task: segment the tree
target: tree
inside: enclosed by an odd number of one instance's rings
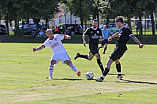
[[[149,10],[151,17],[152,30],[152,34],[155,35],[155,26],[154,22],[155,24],[154,17],[154,11],[157,10],[157,4],[156,0],[149,0],[149,1],[146,6],[146,10]]]

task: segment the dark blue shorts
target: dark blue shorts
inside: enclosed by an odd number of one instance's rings
[[[89,46],[90,52],[91,53],[94,55],[98,53],[99,53],[97,49],[99,47],[95,46]]]
[[[121,58],[126,51],[127,50],[121,49],[119,49],[115,48],[114,51],[110,56],[110,58],[114,61]]]
[[[103,47],[106,42],[108,45],[108,39],[103,39],[105,40],[101,41],[101,44]]]

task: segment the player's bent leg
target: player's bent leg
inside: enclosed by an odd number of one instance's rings
[[[118,74],[117,73],[116,78],[122,79],[121,70],[121,65],[119,61],[120,60],[115,60],[116,67]]]
[[[103,73],[104,69],[103,64],[101,62],[100,58],[100,54],[98,53],[96,54],[95,55],[97,59],[97,64],[98,64],[100,68],[102,73]]]
[[[98,47],[97,49],[99,52],[99,49],[105,47],[102,45]]]
[[[105,47],[103,53],[104,54],[105,54],[107,47],[107,43],[105,43]]]
[[[56,60],[51,60],[51,63],[49,67],[49,79],[52,79],[52,75],[54,68],[55,63],[56,65]]]
[[[99,78],[95,78],[95,80],[99,82],[103,82],[104,79],[110,70],[110,67],[113,62],[113,61],[110,57],[109,60],[108,59],[107,64],[105,70],[103,72],[102,76]]]
[[[79,76],[81,76],[81,72],[77,70],[76,66],[71,62],[72,61],[67,60],[64,62],[69,66],[70,66],[71,69]]]
[[[91,52],[88,56],[88,60],[92,60],[94,56]]]
[[[84,55],[79,53],[77,53],[74,59],[76,60],[78,57],[88,59],[88,55]]]

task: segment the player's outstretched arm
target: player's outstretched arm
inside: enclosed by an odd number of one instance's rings
[[[33,48],[33,52],[40,50],[41,50],[45,47],[43,46],[44,45],[40,46],[37,48]]]
[[[99,39],[99,41],[103,41],[104,39],[104,37],[103,37]]]
[[[139,46],[139,48],[143,48],[145,46],[142,44],[141,43],[132,33],[130,36]]]
[[[65,35],[66,39],[71,39],[71,36],[67,35]]]
[[[119,36],[119,32],[116,32],[116,33],[108,38],[108,41],[111,41],[113,39],[111,38],[118,37]]]
[[[86,47],[85,35],[83,34],[82,36],[84,47]]]

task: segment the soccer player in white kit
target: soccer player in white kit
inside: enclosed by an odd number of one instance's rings
[[[33,48],[33,52],[40,50],[41,50],[47,46],[49,46],[49,47],[53,53],[53,56],[52,56],[49,68],[49,79],[52,79],[52,75],[54,68],[55,65],[60,61],[62,61],[63,64],[67,64],[78,76],[81,76],[81,72],[77,70],[76,66],[71,62],[71,60],[68,55],[61,41],[62,40],[66,39],[70,39],[72,38],[68,35],[54,34],[56,35],[54,35],[51,29],[47,29],[46,32],[47,37],[48,35],[48,39],[44,42],[45,43],[37,48]]]

